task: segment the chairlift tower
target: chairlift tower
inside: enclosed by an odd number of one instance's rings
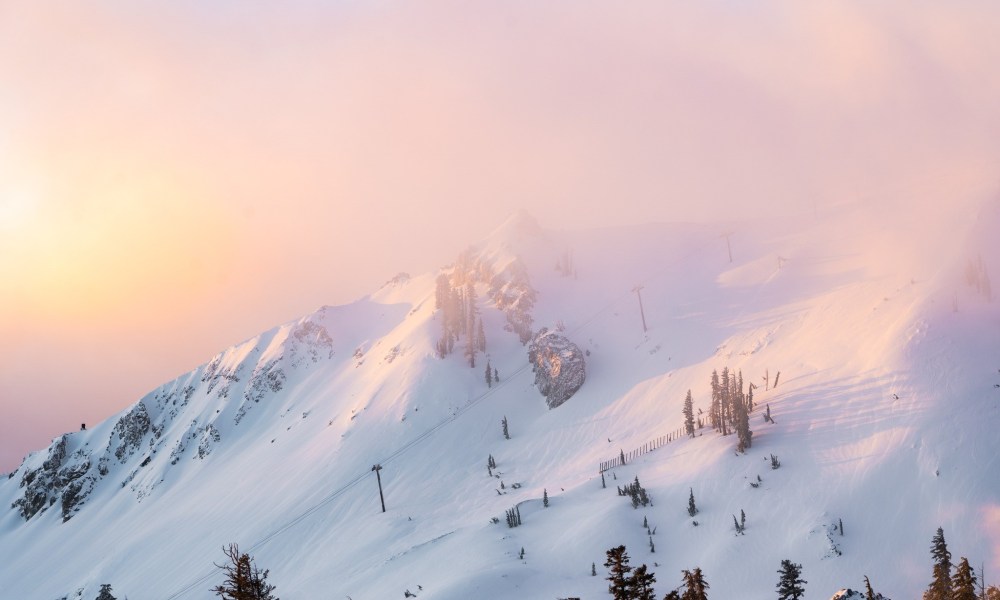
[[[636,286],[631,290],[637,294],[642,322],[644,334],[647,333],[648,330],[645,319],[641,296],[641,290],[644,287],[640,284]]]

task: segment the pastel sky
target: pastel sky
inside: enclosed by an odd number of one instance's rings
[[[549,228],[573,228],[659,221],[733,219],[811,209],[814,204],[868,195],[905,193],[933,181],[961,192],[997,182],[1000,147],[1000,5],[993,2],[740,2],[464,0],[426,2],[193,0],[0,1],[0,470],[9,470],[56,435],[105,418],[233,343],[326,304],[349,303],[401,271],[420,273],[439,267],[521,207]]]

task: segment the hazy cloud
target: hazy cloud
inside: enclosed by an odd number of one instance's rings
[[[930,214],[995,180],[1000,134],[1000,44],[994,30],[1000,8],[986,2],[775,2],[428,2],[167,2],[111,0],[95,3],[14,0],[0,5],[0,354],[1,468],[11,466],[26,449],[82,420],[98,420],[223,347],[322,304],[349,301],[401,270],[422,271],[436,267],[522,206],[553,228],[655,221],[727,219],[812,210],[816,203],[924,191],[916,205]]]

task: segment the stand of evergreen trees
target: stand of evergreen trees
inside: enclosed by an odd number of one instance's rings
[[[656,581],[655,574],[649,571],[647,565],[644,564],[634,569],[629,565],[629,558],[625,546],[621,545],[607,550],[607,559],[604,565],[609,570],[606,578],[609,582],[608,590],[614,600],[656,600],[654,585]],[[663,600],[707,600],[707,591],[709,587],[699,567],[689,571],[684,569],[682,585],[686,588],[682,595],[679,588],[668,593]]]
[[[711,376],[711,401],[709,413],[709,419],[714,429],[725,436],[735,432],[738,436],[737,451],[743,453],[752,446],[752,432],[749,426],[749,414],[753,409],[753,399],[752,388],[748,396],[743,390],[744,386],[742,372],[733,375],[727,367],[723,367],[721,375],[714,369]]]
[[[486,338],[484,328],[478,312],[478,299],[474,283],[470,280],[463,285],[453,287],[452,278],[445,274],[440,274],[436,280],[435,307],[442,312],[442,335],[437,344],[437,353],[441,359],[453,352],[456,341],[465,336],[464,355],[471,368],[475,368],[477,354],[486,351]],[[490,372],[487,368],[486,381],[491,384]]]
[[[618,496],[627,496],[631,498],[633,508],[637,509],[640,505],[645,507],[651,504],[647,491],[640,485],[637,475],[632,483],[626,484],[624,488],[618,486]]]
[[[933,560],[932,579],[927,589],[923,595],[923,600],[1000,600],[1000,589],[995,586],[986,587],[980,576],[977,576],[966,557],[962,557],[952,573],[951,553],[948,548],[944,536],[943,529],[939,527],[932,539],[931,554]]]

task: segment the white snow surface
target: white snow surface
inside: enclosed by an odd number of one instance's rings
[[[930,539],[940,525],[953,555],[1000,574],[1000,300],[989,301],[964,281],[967,261],[980,256],[994,281],[1000,282],[1000,203],[988,199],[977,213],[912,229],[878,212],[905,213],[856,203],[784,220],[707,225],[664,224],[582,231],[545,230],[520,213],[472,250],[498,272],[520,256],[537,291],[533,328],[561,328],[587,355],[587,382],[567,403],[550,411],[535,386],[524,348],[480,282],[477,288],[491,364],[499,370],[500,384],[487,389],[481,356],[471,369],[459,349],[442,360],[434,353],[442,314],[435,309],[435,273],[395,279],[351,305],[328,307],[234,346],[140,399],[160,433],[146,432],[135,452],[111,463],[77,514],[64,523],[58,503],[27,521],[11,505],[20,495],[23,474],[45,461],[47,450],[31,454],[0,488],[0,597],[14,599],[95,598],[101,583],[111,583],[116,597],[153,600],[211,598],[224,545],[236,542],[267,570],[280,598],[400,599],[407,589],[422,599],[607,598],[605,550],[625,543],[634,566],[645,563],[657,574],[657,597],[680,585],[681,570],[702,567],[714,599],[774,598],[781,559],[802,563],[808,598],[828,598],[843,587],[860,588],[867,573],[876,590],[891,598],[918,598],[931,578]],[[722,437],[707,427],[605,473],[605,490],[597,466],[681,427],[684,394],[691,389],[697,409],[708,410],[710,373],[726,367],[756,384],[752,449],[738,456],[735,435]],[[67,435],[68,454],[100,461],[121,413],[93,428]],[[653,505],[635,510],[614,488],[638,476]],[[382,514],[372,465],[380,463],[387,511]],[[565,276],[552,267],[570,251],[577,275]],[[524,525],[508,529],[503,513],[518,506]],[[648,331],[643,333],[634,286],[640,285]],[[688,489],[693,489],[700,514],[687,516]],[[737,537],[732,522],[746,512],[746,534]],[[732,263],[720,234],[731,229]],[[499,422],[507,416],[512,439],[504,440]],[[498,462],[494,479],[486,473],[489,454]],[[655,530],[653,554],[643,519]],[[910,235],[924,227],[947,235]],[[776,423],[761,419],[767,403]]]

